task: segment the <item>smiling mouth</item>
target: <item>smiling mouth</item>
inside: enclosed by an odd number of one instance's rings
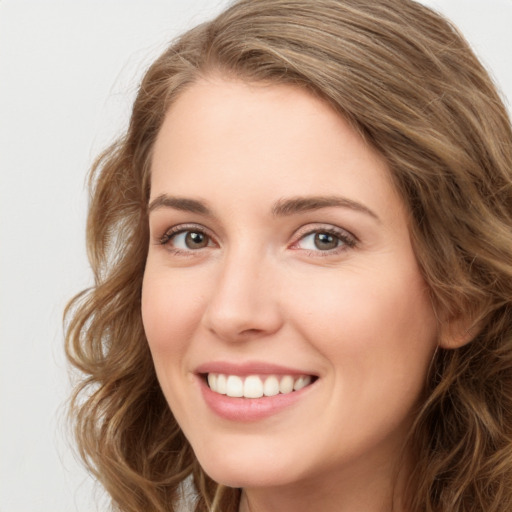
[[[317,378],[310,375],[300,375],[296,376],[288,375],[249,375],[244,377],[236,375],[231,375],[219,373],[209,373],[204,375],[209,387],[213,392],[230,397],[241,398],[257,398],[288,394],[298,391],[312,384]]]

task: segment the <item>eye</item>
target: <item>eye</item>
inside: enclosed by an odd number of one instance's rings
[[[357,241],[355,237],[346,231],[339,229],[330,228],[328,229],[317,229],[306,233],[294,244],[293,248],[314,252],[320,252],[329,253],[338,252],[335,250],[344,250],[355,246]]]
[[[178,251],[189,251],[197,250],[212,246],[214,245],[210,236],[200,229],[186,229],[178,227],[170,230],[160,239],[160,244],[169,246],[171,248]]]
[[[209,242],[209,237],[205,234],[200,232],[190,231],[186,231],[177,234],[171,237],[172,244],[175,248],[184,249],[200,249],[208,246]]]
[[[323,251],[335,249],[341,244],[341,240],[333,234],[324,232],[318,232],[316,233],[312,233],[303,237],[300,244],[302,249],[313,250],[319,250]]]

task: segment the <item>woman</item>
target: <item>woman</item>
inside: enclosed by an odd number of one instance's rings
[[[299,511],[506,511],[512,506],[512,274],[512,134],[507,114],[487,74],[457,31],[431,10],[409,0],[241,0],[216,19],[185,34],[152,65],[141,84],[126,136],[105,152],[94,165],[88,229],[90,258],[96,277],[95,286],[71,302],[67,355],[84,376],[71,404],[80,453],[112,497],[117,510]]]

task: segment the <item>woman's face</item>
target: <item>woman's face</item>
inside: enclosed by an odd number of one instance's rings
[[[168,112],[154,147],[150,204],[150,242],[142,295],[142,316],[161,388],[176,418],[207,474],[223,484],[250,488],[325,482],[326,476],[377,478],[391,471],[411,421],[411,413],[421,393],[437,338],[435,316],[410,241],[406,211],[391,182],[385,161],[328,105],[301,89],[282,85],[252,85],[218,78],[196,83],[183,93]]]

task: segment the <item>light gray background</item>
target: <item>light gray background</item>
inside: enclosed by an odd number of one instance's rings
[[[62,311],[68,299],[91,282],[85,254],[84,233],[86,206],[85,175],[95,155],[120,132],[127,120],[137,84],[143,70],[176,34],[212,16],[227,4],[227,0],[0,0],[0,377],[0,512],[58,512],[106,510],[105,500],[75,459],[66,439],[63,405],[70,389],[63,352]],[[512,47],[512,0],[424,0],[445,13],[457,23],[493,74],[503,93],[512,99],[512,69],[510,55]]]

